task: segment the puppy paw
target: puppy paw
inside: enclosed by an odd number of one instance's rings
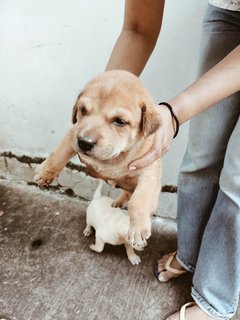
[[[128,256],[128,258],[132,265],[139,265],[141,261],[141,259],[138,255],[134,254],[135,255]]]
[[[117,198],[112,204],[112,207],[117,208],[121,207],[119,208],[121,208],[123,204],[120,200],[119,202]]]
[[[112,205],[112,206],[116,208],[119,207],[123,207],[129,200],[131,196],[131,193],[130,193],[126,191],[122,191],[122,192],[118,198],[116,199],[115,200]]]
[[[137,250],[143,250],[143,248],[147,245],[147,241],[146,240],[150,238],[151,234],[151,223],[142,224],[144,223],[140,224],[130,224],[130,227],[128,233],[128,242],[131,246]]]
[[[90,247],[90,249],[98,253],[102,252],[103,250],[103,246],[96,244],[92,244],[88,247]]]
[[[51,184],[54,179],[58,174],[56,171],[49,169],[48,165],[47,164],[47,160],[46,160],[36,168],[35,172],[34,181],[38,183],[38,185],[42,186],[43,185],[47,185]]]
[[[91,235],[92,234],[92,230],[91,226],[87,225],[83,232],[83,235],[87,237]]]

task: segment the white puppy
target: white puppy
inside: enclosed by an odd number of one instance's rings
[[[97,252],[102,252],[104,248],[105,243],[113,245],[119,245],[124,244],[128,258],[133,265],[138,265],[141,261],[139,256],[135,254],[133,247],[127,243],[129,226],[130,226],[130,219],[127,211],[117,208],[112,207],[113,199],[109,197],[105,196],[101,196],[101,192],[103,185],[103,180],[99,180],[99,184],[94,194],[93,199],[90,203],[87,209],[86,214],[87,225],[83,233],[85,236],[89,236],[92,232],[92,226],[95,230],[95,244],[91,244],[90,247],[93,250]],[[134,248],[139,251],[144,249],[141,247],[134,247]]]

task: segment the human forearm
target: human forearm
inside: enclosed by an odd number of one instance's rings
[[[160,31],[164,6],[164,0],[125,0],[125,11],[123,27],[120,35],[115,45],[106,68],[106,70],[121,69],[127,70],[139,76],[146,64],[154,48]]]
[[[173,99],[168,102],[173,106],[181,124],[223,99],[240,90],[240,46],[239,46],[214,67],[202,76],[185,90]]]
[[[143,36],[137,32],[132,31],[128,30],[123,30],[112,52],[111,56],[107,65],[106,70],[120,69],[129,71],[138,76],[140,75],[146,64],[153,50],[155,45],[154,41],[149,41]]]
[[[206,73],[181,93],[169,101],[169,104],[173,106],[175,112],[179,120],[180,125],[221,100],[240,90],[240,46],[239,46],[218,64]],[[155,135],[155,141],[152,147],[144,157],[136,160],[129,165],[130,170],[140,169],[150,164],[163,155],[168,149],[171,143],[176,127],[176,123],[173,119],[167,107],[163,106],[158,106],[157,108],[160,118],[162,121],[162,125]]]

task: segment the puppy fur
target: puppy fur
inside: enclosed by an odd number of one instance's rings
[[[66,134],[56,149],[37,169],[35,179],[40,185],[51,183],[59,174],[66,164],[77,153],[81,161],[85,164],[89,174],[94,177],[103,179],[112,185],[117,186],[123,189],[122,195],[114,202],[114,206],[121,206],[128,201],[128,209],[130,217],[129,242],[132,245],[142,246],[151,234],[151,214],[157,209],[158,198],[161,188],[161,174],[162,170],[161,159],[142,169],[129,172],[128,167],[130,162],[143,156],[152,146],[155,132],[161,124],[151,96],[137,77],[127,71],[115,70],[102,73],[88,83],[79,95],[73,108],[72,117],[73,126]]]
[[[101,194],[103,184],[103,180],[99,180],[99,184],[95,192],[93,199],[90,203],[87,209],[86,213],[86,217],[87,225],[83,233],[85,236],[89,236],[92,232],[92,228],[96,229],[95,230],[95,244],[91,244],[90,247],[93,250],[97,252],[102,252],[104,248],[105,243],[113,245],[120,245],[124,244],[129,261],[134,265],[139,264],[141,260],[139,256],[135,254],[133,247],[127,242],[128,236],[128,232],[130,224],[130,220],[127,211],[112,207],[113,199],[109,197],[103,196]],[[142,250],[142,248],[134,248],[138,250]]]

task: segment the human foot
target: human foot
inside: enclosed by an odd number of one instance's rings
[[[179,277],[181,275],[187,272],[179,263],[176,258],[176,252],[174,252],[165,255],[156,261],[154,263],[154,273],[157,278],[160,282],[166,282],[173,278]]]
[[[203,311],[201,310],[199,306],[198,306],[194,303],[187,303],[182,307],[180,311],[172,315],[165,320],[212,320],[213,318],[208,315]]]

